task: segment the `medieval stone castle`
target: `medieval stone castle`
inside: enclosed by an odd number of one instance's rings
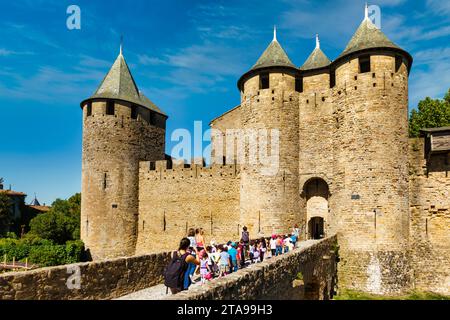
[[[289,232],[294,224],[302,226],[303,238],[319,238],[337,233],[340,247],[339,286],[377,293],[397,294],[412,289],[429,290],[450,294],[450,177],[450,128],[424,130],[422,139],[408,139],[408,78],[413,59],[410,54],[390,41],[368,18],[368,13],[344,50],[334,61],[330,61],[320,48],[319,40],[306,62],[299,68],[292,63],[275,36],[255,65],[239,79],[240,105],[211,121],[211,127],[223,133],[222,139],[212,138],[212,164],[206,167],[203,161],[188,163],[173,159],[165,154],[165,129],[168,116],[139,91],[121,52],[95,94],[81,103],[83,116],[82,202],[81,235],[94,260],[174,249],[190,227],[203,227],[208,239],[219,241],[238,239],[243,225],[247,226],[253,238]],[[260,129],[279,129],[279,163],[276,175],[261,175],[261,164],[236,163],[236,158],[219,157],[227,140],[226,129]]]

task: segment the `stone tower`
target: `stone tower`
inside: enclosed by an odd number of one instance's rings
[[[327,235],[331,221],[329,189],[332,185],[333,167],[332,163],[333,155],[332,151],[334,134],[334,124],[332,119],[333,105],[330,93],[330,74],[329,70],[331,62],[321,49],[318,35],[316,35],[316,46],[305,62],[300,68],[302,83],[299,101],[299,141],[300,147],[299,164],[300,206],[302,210],[301,214],[305,219],[302,224],[303,236],[313,238]],[[314,226],[318,219],[322,221],[325,233]]]
[[[241,165],[241,189],[240,194],[241,200],[240,225],[248,227],[252,237],[274,233],[286,233],[299,218],[298,161],[299,146],[298,123],[298,94],[296,90],[297,70],[288,57],[278,41],[275,29],[273,40],[253,67],[241,77],[237,84],[241,94],[241,126],[249,140],[245,153],[247,157]],[[271,159],[261,158],[261,154],[276,156]],[[257,154],[256,161],[251,159],[252,154]],[[252,140],[252,136],[257,136],[258,140]]]
[[[137,235],[139,178],[139,161],[144,160],[152,161],[163,160],[165,156],[165,127],[167,116],[155,105],[139,91],[127,65],[121,50],[119,56],[93,96],[80,103],[83,113],[82,195],[81,214],[81,237],[94,260],[122,256],[134,255]]]
[[[408,248],[409,228],[408,199],[408,76],[412,61],[411,56],[392,42],[369,20],[366,6],[366,16],[343,52],[332,64],[330,74],[332,91],[334,124],[336,133],[333,150],[334,177],[331,192],[334,213],[331,229],[340,233],[339,242],[343,259],[340,265],[340,282],[343,287],[357,289],[375,293],[399,293],[407,289],[410,283]]]

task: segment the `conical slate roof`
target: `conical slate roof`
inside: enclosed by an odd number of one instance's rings
[[[286,53],[279,43],[276,38],[276,28],[274,31],[274,38],[273,40],[266,49],[257,61],[255,65],[250,69],[253,70],[266,67],[281,66],[296,67],[290,60]]]
[[[40,206],[40,204],[36,197],[36,195],[33,201],[32,201],[30,205],[35,206]]]
[[[299,68],[302,70],[309,70],[316,69],[328,66],[331,62],[329,59],[323,52],[320,48],[318,36],[316,39],[316,47],[310,55],[305,62],[302,67]]]
[[[88,100],[101,98],[122,100],[137,104],[159,113],[164,114],[158,107],[140,92],[129,69],[129,68],[121,51],[116,60],[96,91]]]
[[[374,48],[386,47],[391,48],[402,49],[388,39],[386,35],[372,23],[370,19],[366,17],[358,28],[348,44],[344,50],[339,57],[358,51],[365,49]]]

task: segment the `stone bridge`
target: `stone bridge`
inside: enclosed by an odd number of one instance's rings
[[[52,300],[75,299],[79,300],[96,299],[132,298],[143,299],[138,293],[153,287],[164,288],[161,284],[163,280],[162,274],[171,257],[169,253],[154,254],[44,268],[30,271],[5,273],[0,276],[0,300],[17,299],[27,299]],[[184,299],[188,300],[207,299],[242,299],[246,300],[259,299],[331,299],[337,279],[337,237],[333,236],[320,240],[303,241],[296,250],[254,265],[222,278],[213,280],[202,286],[194,286],[189,290],[176,295],[153,297],[161,299]]]

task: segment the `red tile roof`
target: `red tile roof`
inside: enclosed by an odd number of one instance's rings
[[[0,193],[6,193],[7,195],[16,196],[26,196],[26,194],[24,193],[11,190],[0,190]]]
[[[32,208],[38,211],[45,212],[49,211],[51,207],[47,206],[39,206],[29,205],[28,207]]]

